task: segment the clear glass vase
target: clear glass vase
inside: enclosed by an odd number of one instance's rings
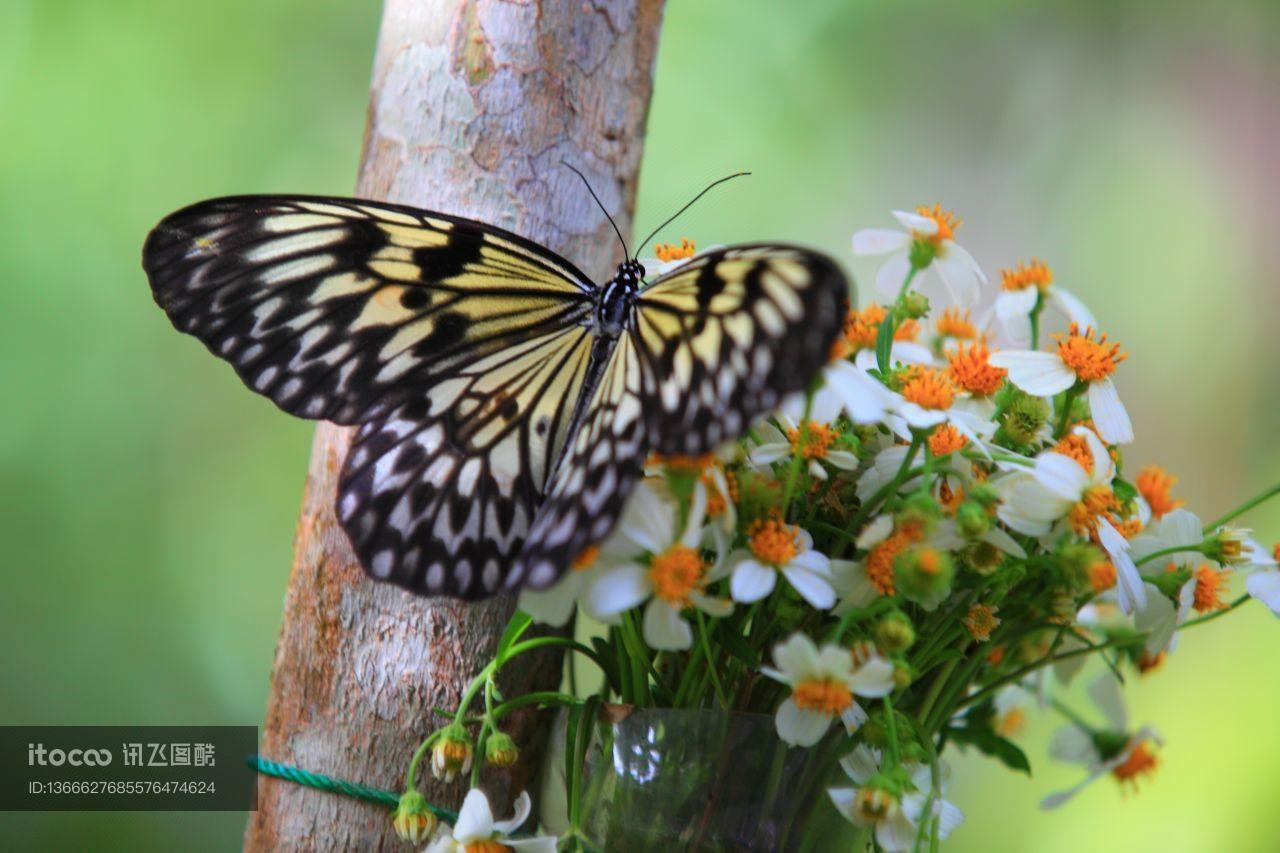
[[[635,709],[598,722],[587,754],[582,789],[581,826],[594,849],[616,853],[659,851],[864,851],[868,836],[837,813],[826,792],[829,786],[850,784],[838,765],[837,749],[843,732],[834,726],[828,739],[811,749],[789,748],[777,738],[773,716],[705,710]]]

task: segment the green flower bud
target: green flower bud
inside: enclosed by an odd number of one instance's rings
[[[519,758],[519,750],[512,738],[504,732],[494,732],[485,742],[485,762],[493,767],[506,768],[513,766]]]
[[[985,541],[977,541],[968,546],[964,551],[963,555],[966,565],[976,573],[983,576],[991,574],[1004,563],[1006,556],[999,548]]]
[[[470,737],[466,730],[461,724],[453,723],[446,727],[433,746],[431,771],[436,778],[451,782],[461,773],[470,771],[474,753],[474,747]]]
[[[901,307],[902,319],[918,319],[927,315],[930,308],[929,300],[922,294],[915,291],[910,291],[905,297]]]
[[[907,598],[929,608],[936,606],[948,593],[954,574],[954,564],[949,554],[930,547],[912,547],[898,556],[894,564],[895,582],[899,591]]]
[[[399,802],[392,816],[393,827],[397,835],[406,842],[421,844],[433,835],[439,823],[438,818],[429,810],[427,800],[416,790],[408,790],[401,795]]]
[[[982,482],[972,484],[967,495],[968,499],[975,502],[984,507],[989,507],[997,503],[999,499],[999,493],[994,487],[987,483]]]
[[[895,517],[898,529],[916,527],[925,538],[931,534],[936,523],[942,514],[941,508],[931,495],[917,492],[905,499]]]
[[[977,538],[988,532],[991,526],[991,518],[986,508],[973,500],[966,500],[957,508],[956,521],[957,528],[962,535],[969,539]]]
[[[876,642],[882,650],[888,653],[902,652],[911,647],[915,641],[916,637],[913,625],[909,617],[902,612],[896,611],[888,614],[877,624],[875,632]]]
[[[1227,566],[1247,566],[1251,564],[1252,558],[1248,551],[1248,531],[1227,526],[1221,528],[1202,542],[1201,550],[1209,559]]]
[[[1013,442],[1023,446],[1032,444],[1050,417],[1050,405],[1045,399],[1018,392],[1004,414],[1003,423],[1004,431]]]
[[[1091,571],[1094,566],[1107,558],[1089,542],[1064,540],[1055,552],[1060,580],[1071,589],[1081,591],[1091,588]]]
[[[894,661],[894,665],[893,682],[895,689],[904,689],[912,683],[914,675],[909,664],[904,661]]]

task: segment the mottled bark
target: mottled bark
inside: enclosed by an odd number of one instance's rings
[[[531,0],[527,2],[386,0],[377,49],[357,195],[416,205],[498,224],[545,244],[593,275],[607,276],[622,254],[609,225],[562,159],[583,170],[625,233],[629,231],[663,0]],[[263,756],[331,775],[397,790],[416,744],[441,721],[430,709],[455,705],[465,684],[489,656],[515,603],[509,599],[474,605],[424,599],[365,579],[332,512],[337,475],[352,432],[323,423],[316,430],[262,742]],[[271,779],[262,779],[258,809],[246,829],[246,850],[400,849],[386,812],[370,805]],[[486,775],[485,783],[500,799],[532,785],[545,722],[533,714],[516,723],[523,759],[510,775]],[[549,655],[534,665],[514,667],[506,694],[557,686],[559,658]],[[463,785],[441,786],[424,773],[427,797],[456,808]]]

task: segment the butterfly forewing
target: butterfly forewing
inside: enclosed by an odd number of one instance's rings
[[[143,261],[156,299],[178,329],[200,338],[214,354],[231,362],[246,384],[294,415],[354,425],[379,417],[479,358],[499,351],[531,334],[575,327],[590,312],[592,284],[571,265],[522,238],[482,224],[398,206],[328,198],[252,196],[213,200],[179,211],[162,221],[147,239]]]
[[[805,389],[830,356],[832,347],[841,330],[849,298],[848,280],[828,257],[799,247],[760,244],[729,247],[706,253],[654,281],[640,293],[632,336],[644,367],[648,394],[644,407],[651,450],[666,454],[702,454],[742,434],[754,419],[776,407],[785,395]]]
[[[194,335],[235,367],[247,385],[296,415],[362,425],[342,469],[336,511],[366,572],[418,592],[474,598],[492,594],[504,580],[567,439],[570,418],[578,403],[594,337],[589,330],[593,285],[566,261],[522,238],[483,224],[397,206],[328,198],[241,197],[209,201],[175,213],[156,226],[143,252],[156,300],[179,329]]]

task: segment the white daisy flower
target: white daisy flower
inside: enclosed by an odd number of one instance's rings
[[[479,850],[498,850],[531,851],[535,853],[556,853],[557,839],[552,836],[517,838],[511,836],[525,823],[531,813],[531,801],[527,792],[522,792],[514,803],[515,812],[511,819],[495,820],[488,797],[480,790],[473,788],[466,795],[455,826],[433,841],[426,849],[426,853],[466,853]]]
[[[823,371],[824,385],[841,403],[852,421],[858,424],[874,424],[882,421],[895,403],[896,399],[893,393],[877,379],[869,374],[867,370],[845,360],[837,360],[827,365]]]
[[[1139,776],[1154,771],[1157,760],[1153,745],[1157,747],[1163,744],[1156,730],[1146,726],[1130,733],[1128,717],[1117,681],[1109,671],[1090,684],[1088,693],[1106,718],[1107,728],[1102,730],[1087,730],[1075,724],[1066,725],[1055,732],[1050,745],[1050,755],[1062,761],[1084,765],[1088,770],[1088,777],[1071,788],[1051,794],[1042,800],[1041,808],[1053,809],[1062,805],[1090,783],[1110,772],[1121,782],[1135,782]]]
[[[961,222],[953,214],[936,206],[931,209],[919,206],[915,212],[893,211],[893,215],[908,230],[866,229],[854,233],[852,241],[853,254],[861,256],[889,255],[877,274],[877,287],[885,295],[896,297],[912,265],[912,257],[928,261],[921,270],[936,270],[951,300],[963,308],[977,303],[981,286],[986,283],[986,277],[970,254],[954,241],[954,232]]]
[[[1255,570],[1246,577],[1246,589],[1250,596],[1262,602],[1276,615],[1280,617],[1280,568],[1274,552],[1269,552],[1257,542],[1251,542],[1250,553]]]
[[[672,500],[665,499],[648,482],[641,482],[632,493],[618,533],[632,544],[632,559],[604,569],[586,592],[583,601],[585,611],[605,624],[616,624],[621,614],[646,602],[642,625],[644,641],[654,650],[682,650],[692,647],[692,630],[682,613],[692,607],[719,618],[732,611],[732,603],[706,594],[705,589],[715,570],[704,561],[701,550],[707,493],[700,483],[695,485],[693,502],[684,529],[678,530],[678,509]]]
[[[766,467],[797,454],[807,459],[811,476],[818,479],[827,479],[827,473],[823,461],[840,470],[855,470],[859,464],[858,456],[850,451],[831,447],[841,432],[831,425],[838,419],[842,408],[840,398],[824,386],[812,395],[808,408],[807,428],[802,432],[800,424],[805,418],[805,395],[793,395],[786,400],[777,415],[782,431],[767,421],[756,430],[762,442],[750,452],[749,459],[754,465]]]
[[[761,667],[762,674],[791,687],[791,694],[778,709],[775,722],[779,737],[790,745],[811,746],[820,741],[836,718],[857,714],[854,695],[877,699],[893,691],[893,663],[872,650],[864,650],[857,661],[849,648],[828,644],[819,649],[810,638],[801,632],[774,647],[773,660],[776,667]]]
[[[1072,434],[1083,439],[1078,459],[1053,449],[1039,454],[1032,469],[1016,471],[1000,480],[1001,502],[998,511],[999,519],[1016,532],[1031,536],[1043,537],[1056,527],[1093,538],[1107,553],[1117,571],[1117,591],[1122,609],[1130,613],[1145,606],[1146,596],[1138,570],[1129,552],[1130,544],[1112,525],[1113,512],[1120,506],[1111,486],[1115,473],[1114,464],[1106,448],[1092,430],[1078,426]]]
[[[756,520],[749,529],[748,547],[735,552],[727,558],[727,568],[731,571],[730,588],[733,599],[746,604],[763,599],[774,590],[779,573],[810,605],[822,611],[833,606],[836,598],[832,583],[830,561],[827,556],[813,549],[812,537],[809,532],[795,525],[789,525],[776,517]]]
[[[1019,264],[1015,268],[1001,271],[1001,291],[994,301],[993,312],[1006,334],[1025,345],[1030,339],[1030,316],[1037,304],[1053,306],[1080,328],[1097,328],[1097,323],[1093,315],[1081,300],[1054,283],[1052,270],[1042,261],[1033,258],[1029,265]]]
[[[854,788],[830,788],[828,794],[839,812],[857,826],[874,827],[877,845],[887,851],[913,850],[928,803],[932,782],[931,769],[926,765],[918,763],[903,765],[910,778],[910,789],[898,795],[875,785],[881,770],[880,752],[861,743],[841,759],[841,766],[855,784]],[[937,820],[938,840],[947,838],[965,819],[963,812],[956,806],[942,798],[943,790],[934,794],[930,818]],[[944,789],[949,772],[945,764],[939,764]]]
[[[989,359],[990,365],[1008,370],[1008,378],[1016,386],[1031,395],[1049,397],[1067,390],[1080,383],[1086,386],[1091,415],[1100,436],[1110,444],[1130,443],[1134,436],[1131,421],[1111,378],[1117,365],[1127,357],[1118,344],[1107,345],[1105,334],[1095,340],[1092,328],[1081,333],[1078,326],[1072,325],[1067,335],[1058,337],[1056,352],[1020,350],[1003,350],[992,354]]]

